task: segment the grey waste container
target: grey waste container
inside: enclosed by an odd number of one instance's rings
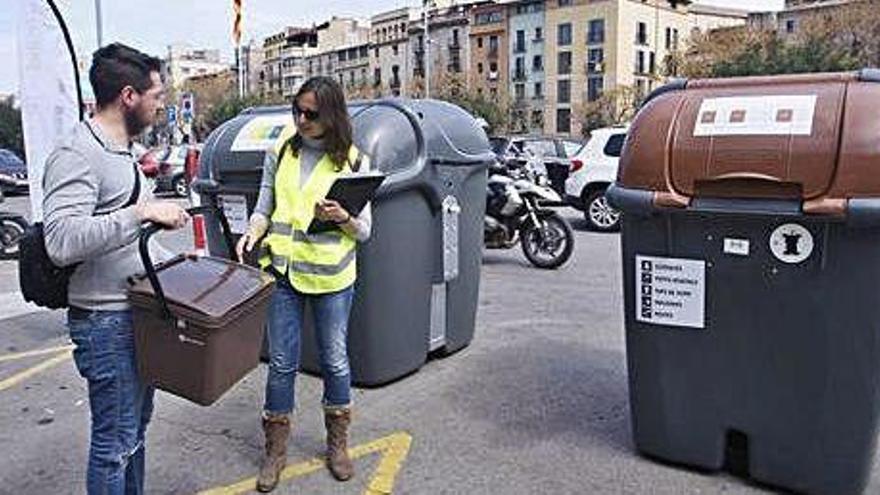
[[[725,468],[760,482],[801,492],[821,494],[853,494],[862,492],[871,474],[880,409],[880,306],[876,288],[880,280],[880,137],[880,78],[876,72],[681,82],[662,90],[642,108],[629,131],[617,181],[607,193],[609,200],[623,211],[622,242],[627,357],[634,442],[639,451],[658,459],[714,470]]]
[[[466,346],[473,339],[479,288],[487,167],[494,159],[486,135],[474,118],[457,106],[437,101],[384,100],[349,104],[356,145],[371,157],[372,166],[389,174],[373,203],[373,232],[370,240],[358,248],[358,280],[349,331],[349,351],[354,384],[375,387],[420,369],[432,351],[449,354]],[[289,120],[289,107],[248,110],[221,126],[209,136],[202,154],[198,179],[193,186],[205,203],[220,202],[230,219],[249,215],[256,201],[265,147]],[[318,357],[309,313],[303,337],[301,369],[319,374]],[[223,248],[219,231],[207,229],[210,251]]]

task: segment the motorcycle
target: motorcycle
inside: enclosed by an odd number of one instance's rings
[[[17,259],[19,252],[19,243],[27,228],[28,224],[23,216],[13,213],[4,211],[0,211],[0,260],[10,260]],[[14,179],[10,177],[0,174],[0,183],[6,182],[10,183],[14,183]],[[6,200],[0,188],[0,204]]]
[[[524,165],[516,166],[506,166],[499,162],[492,166],[490,171],[486,209],[484,220],[484,244],[487,249],[509,249],[520,243],[525,256],[534,266],[544,269],[554,269],[564,264],[572,255],[574,244],[574,236],[570,224],[548,206],[562,204],[561,198],[550,186],[543,164],[534,156],[529,156]]]

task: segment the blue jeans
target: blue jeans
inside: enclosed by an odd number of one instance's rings
[[[295,379],[300,359],[301,336],[306,302],[310,304],[314,317],[314,324],[319,351],[319,360],[324,383],[323,404],[327,406],[348,406],[351,401],[351,382],[349,362],[347,351],[347,327],[354,291],[353,287],[335,293],[316,295],[303,294],[296,291],[285,277],[278,277],[270,308],[268,326],[269,368],[264,409],[268,414],[287,414],[293,411],[295,404]]]
[[[68,314],[68,325],[71,339],[75,345],[74,358],[79,374],[87,380],[91,415],[91,435],[87,474],[87,490],[89,494],[116,494],[139,495],[143,493],[145,462],[145,430],[152,414],[154,389],[140,381],[136,361],[131,311],[85,311],[71,308]]]

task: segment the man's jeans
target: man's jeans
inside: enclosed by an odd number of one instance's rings
[[[295,378],[300,359],[300,348],[305,302],[310,304],[315,322],[316,339],[319,349],[319,358],[324,384],[323,404],[327,406],[348,406],[351,400],[351,383],[349,361],[347,353],[347,327],[354,291],[353,287],[334,293],[318,295],[308,295],[297,292],[285,277],[278,277],[269,313],[268,332],[268,342],[270,359],[264,410],[270,414],[287,414],[293,411],[295,403]]]
[[[145,430],[152,414],[154,389],[144,384],[138,375],[135,353],[131,311],[100,312],[71,309],[68,314],[68,324],[71,338],[75,345],[74,358],[79,373],[87,380],[91,413],[91,437],[87,475],[88,494],[118,494],[139,495],[143,493],[145,461]]]

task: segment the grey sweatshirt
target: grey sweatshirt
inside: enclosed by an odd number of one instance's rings
[[[43,181],[44,192],[43,205],[45,242],[48,255],[57,266],[65,266],[81,262],[70,279],[69,302],[73,306],[89,310],[116,311],[130,308],[126,297],[127,277],[144,271],[137,247],[140,225],[133,206],[119,209],[129,200],[135,181],[135,158],[130,148],[121,147],[111,142],[94,121],[78,123],[73,131],[47,159]],[[152,193],[143,186],[145,181],[141,175],[140,182],[139,201],[152,199]],[[153,246],[157,261],[168,256],[168,252],[160,252]]]
[[[275,207],[274,191],[275,177],[278,166],[278,158],[273,149],[265,154],[260,191],[253,215],[260,215],[269,220]],[[309,179],[317,164],[325,154],[324,141],[303,137],[303,145],[300,151],[300,188]],[[358,216],[352,218],[351,222],[341,227],[344,232],[360,242],[368,240],[371,234],[371,208],[368,203]],[[368,158],[364,155],[358,173],[368,172],[370,167]]]

